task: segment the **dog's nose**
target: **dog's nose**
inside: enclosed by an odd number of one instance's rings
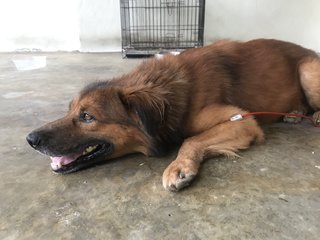
[[[26,138],[27,142],[34,148],[35,148],[39,145],[41,140],[40,139],[39,135],[36,133],[32,132],[28,134]]]

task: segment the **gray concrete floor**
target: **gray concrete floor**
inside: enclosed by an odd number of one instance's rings
[[[253,147],[249,150],[242,152],[242,158],[234,160],[221,157],[208,160],[203,164],[200,175],[190,187],[178,193],[171,193],[164,190],[161,181],[162,172],[174,157],[175,152],[162,159],[145,157],[141,155],[128,156],[87,170],[67,175],[55,175],[50,170],[48,158],[32,150],[25,141],[26,134],[33,129],[64,114],[69,101],[81,87],[92,80],[105,79],[126,72],[142,60],[122,59],[120,54],[77,54],[58,53],[47,55],[47,68],[28,71],[17,71],[11,60],[32,55],[20,54],[0,54],[0,61],[0,186],[0,239],[171,239],[320,239],[320,131],[307,123],[292,125],[279,123],[265,128],[267,142],[263,145]]]

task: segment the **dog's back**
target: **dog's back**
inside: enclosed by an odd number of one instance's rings
[[[234,105],[250,111],[262,111],[285,112],[309,108],[304,92],[302,91],[298,69],[301,62],[308,57],[316,57],[317,55],[312,51],[291,43],[275,40],[259,39],[243,43],[231,41],[221,41],[199,49],[192,49],[181,54],[180,58],[187,65],[193,79],[192,89],[194,89],[193,102],[200,98],[201,104],[195,102],[196,108],[200,109],[209,102],[214,103],[220,103]],[[262,121],[268,122],[275,121],[278,117],[271,116],[257,117]]]

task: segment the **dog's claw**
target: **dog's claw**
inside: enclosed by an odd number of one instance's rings
[[[184,172],[180,172],[179,175],[180,179],[184,179],[186,176]]]
[[[170,191],[178,191],[178,190],[174,184],[171,184],[169,188]]]

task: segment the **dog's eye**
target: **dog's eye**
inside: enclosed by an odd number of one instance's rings
[[[94,119],[95,121],[95,118],[86,112],[84,112],[80,114],[80,120],[86,123],[91,123]]]

